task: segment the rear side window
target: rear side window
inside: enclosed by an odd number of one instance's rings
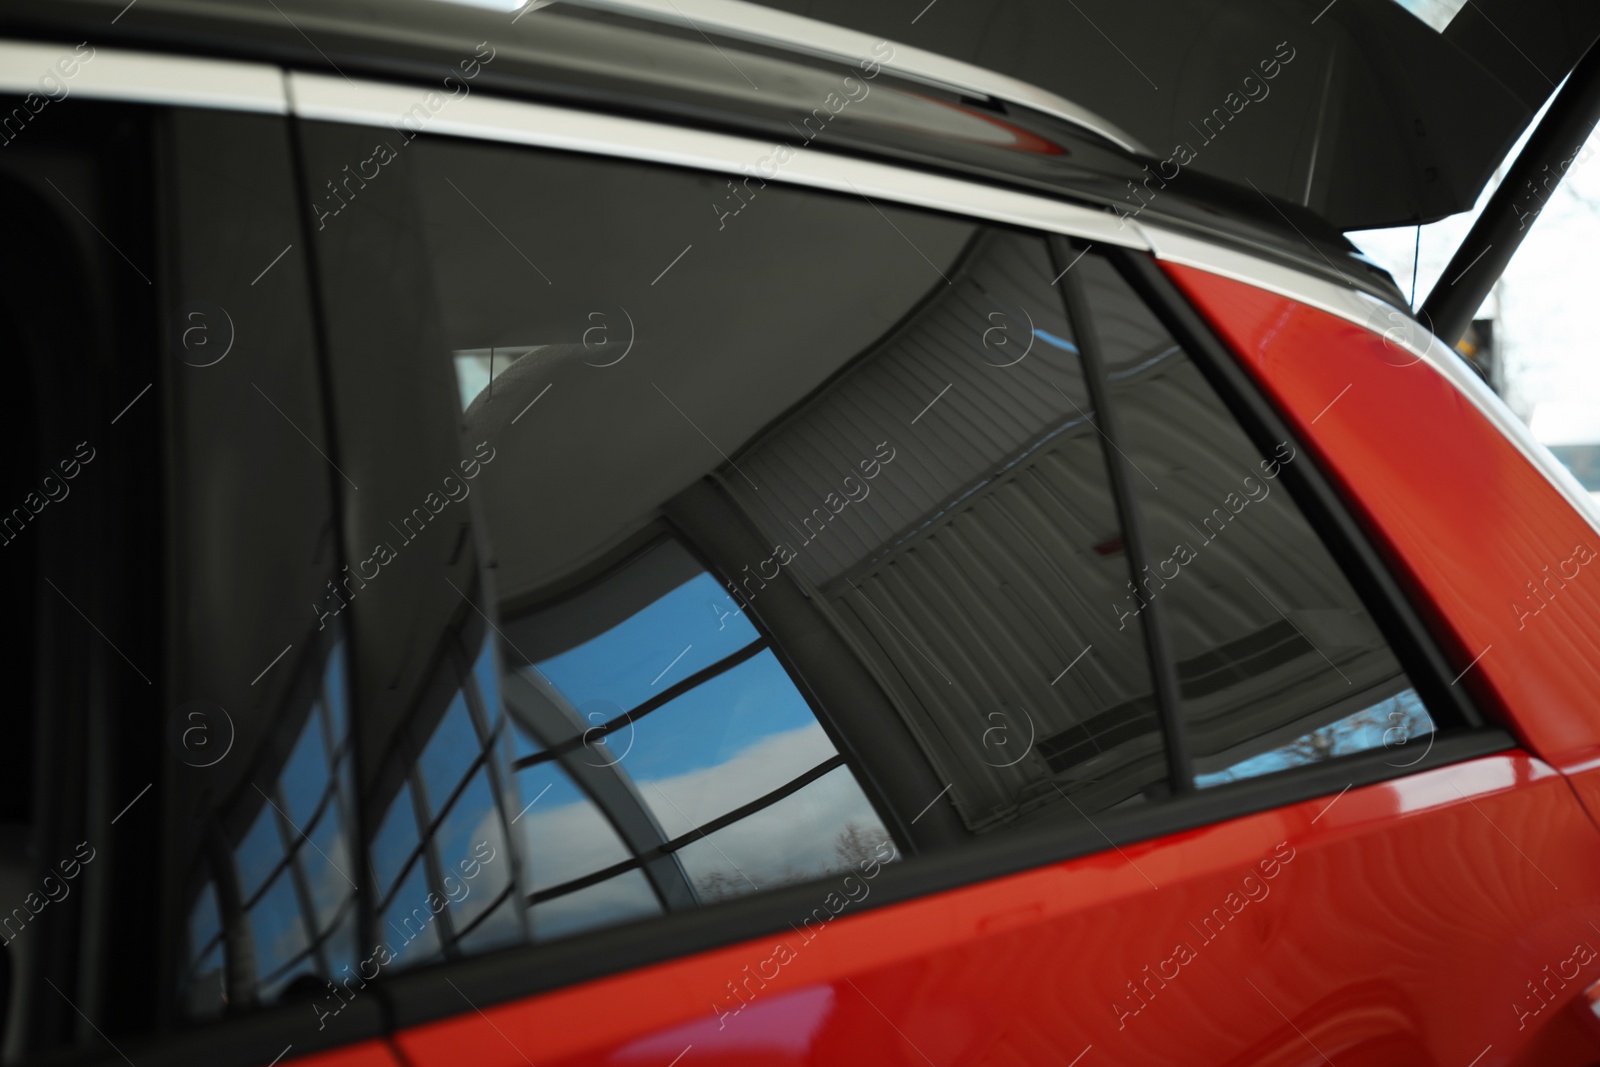
[[[796,883],[870,878],[898,858],[1028,829],[1080,831],[1115,811],[1178,810],[1182,794],[1412,739],[1435,728],[1393,651],[1281,477],[1305,456],[1260,447],[1109,259],[1043,236],[873,201],[610,159],[419,136],[398,143],[379,177],[342,184],[339,211],[318,212],[312,235],[327,307],[338,450],[362,488],[352,499],[347,550],[373,560],[349,605],[366,697],[360,799],[378,928],[391,970],[672,916]],[[311,122],[305,130],[308,198],[389,133]]]
[[[1365,750],[1391,748],[1402,763],[1401,746],[1434,731],[1434,724],[1384,636],[1280,480],[1287,466],[1306,460],[1287,439],[1265,454],[1252,443],[1193,362],[1107,262],[1090,257],[1072,279],[1091,308],[1106,370],[1109,400],[1118,413],[1121,449],[1135,473],[1129,483],[1144,526],[1149,559],[1112,603],[1120,626],[1159,606],[1170,635],[1180,704],[1197,786],[1209,787]]]

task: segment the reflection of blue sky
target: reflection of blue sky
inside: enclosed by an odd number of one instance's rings
[[[314,848],[300,847],[299,857],[313,901],[316,921],[322,929],[331,924],[339,906],[355,890],[348,879],[350,875],[345,844],[340,825],[340,813],[336,805],[330,805],[308,837]]]
[[[464,924],[477,915],[509,881],[509,870],[498,813],[494,806],[486,770],[479,769],[437,831],[437,853],[443,874],[456,880],[445,885],[447,892],[471,870],[473,861],[478,863],[478,875],[468,883],[469,889],[456,911],[459,923]],[[478,848],[486,842],[493,851],[484,850],[482,854],[494,857],[484,862]]]
[[[247,900],[260,886],[283,857],[283,850],[273,808],[264,801],[261,811],[236,852],[242,893]]]
[[[495,644],[491,633],[486,632],[480,652],[472,668],[472,672],[491,731],[498,720],[501,707],[497,661],[495,654]]]
[[[633,708],[668,687],[735,652],[757,638],[755,629],[742,615],[732,614],[738,608],[724,588],[709,574],[703,572],[599,636],[538,664],[538,669],[577,709],[597,700],[616,704],[619,711]]]
[[[257,974],[266,976],[306,949],[309,942],[291,879],[285,874],[279,877],[250,911],[249,916],[255,945]]]
[[[379,936],[387,937],[391,952],[396,958],[395,966],[411,966],[428,958],[440,951],[435,917],[428,904],[429,890],[423,866],[419,864],[412,869],[389,908],[385,911]]]
[[[1399,733],[1391,736],[1389,748],[1399,750],[1401,746],[1433,732],[1434,726],[1415,690],[1408,689],[1396,695],[1319,729],[1277,749],[1250,758],[1216,773],[1196,775],[1196,787],[1203,788],[1272,773],[1316,761],[1311,751],[1313,741],[1326,745],[1329,758],[1384,748],[1385,733],[1392,729],[1402,730],[1407,742],[1401,742]]]
[[[385,815],[371,846],[371,860],[379,893],[386,892],[400,872],[402,865],[419,843],[419,839],[409,785],[403,784]]]
[[[773,735],[815,725],[816,718],[770,649],[700,685],[635,722],[634,745],[621,764],[637,782],[658,780],[725,764],[744,751]],[[626,728],[613,735],[615,750],[621,752],[626,744]]]
[[[419,761],[419,766],[430,812],[436,816],[480,752],[480,743],[470,718],[463,693],[457,691],[446,713],[426,745]]]
[[[287,764],[280,778],[281,794],[286,813],[295,827],[304,830],[331,777],[323,737],[320,705],[314,705]]]
[[[343,643],[339,642],[332,650],[325,666],[324,693],[332,716],[335,744],[339,744],[347,736],[348,726],[347,708],[348,698],[345,679],[345,660]]]

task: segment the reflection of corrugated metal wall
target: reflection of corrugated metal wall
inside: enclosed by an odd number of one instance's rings
[[[760,490],[733,478],[728,486],[761,527],[790,546],[799,557],[793,565],[816,586],[842,574],[991,473],[1071,409],[1053,382],[1087,410],[1069,329],[1042,241],[997,231],[981,238],[964,268],[921,314],[881,349],[850,370],[798,416],[786,421],[738,460]],[[872,459],[883,441],[895,451],[884,473],[864,486],[870,495],[833,516],[825,503],[830,493],[843,500],[848,476],[861,483],[860,462]],[[1029,354],[1014,366],[1002,367],[1026,350]],[[1029,323],[1054,341],[1029,333]],[[917,417],[948,386],[936,404]]]
[[[1090,404],[1046,248],[1039,240],[997,231],[986,236],[948,289],[902,332],[738,460],[760,489],[731,478],[727,486],[767,535],[795,551],[793,570],[822,595],[846,636],[878,652],[871,656],[914,732],[950,780],[957,805],[973,826],[1006,816],[1033,797],[1055,799],[1048,765],[1028,741],[1060,732],[1150,691],[1137,624],[1119,631],[1109,606],[1124,588],[1127,572],[1097,431],[1088,420]],[[1128,796],[1164,774],[1153,719],[1143,735],[1069,771],[1062,783],[1107,777],[1097,808]],[[861,501],[832,514],[824,501],[843,499],[846,475],[859,496],[859,461],[870,458],[881,441],[895,450]],[[1096,650],[1053,685],[1060,672],[1092,643]]]
[[[1130,484],[1144,520],[1152,570],[1176,576],[1149,586],[1164,605],[1178,670],[1191,751],[1201,772],[1221,769],[1242,744],[1263,751],[1366,707],[1408,684],[1386,641],[1280,479],[1265,476],[1261,455],[1193,363],[1109,264],[1091,255],[1076,269],[1075,281],[1084,288],[1103,349],[1122,447],[1139,470]],[[1262,656],[1259,650],[1271,644],[1294,655]],[[1194,554],[1182,564],[1179,545]],[[1287,444],[1276,458],[1295,456]]]
[[[1141,628],[1099,434],[1043,244],[997,232],[976,246],[961,275],[913,322],[740,458],[759,490],[733,478],[727,486],[768,537],[795,553],[789,569],[867,659],[943,777],[969,826],[983,828],[1059,798],[1058,787],[1087,812],[1122,802],[1165,780],[1166,769]],[[1286,742],[1389,696],[1407,683],[1380,633],[1281,483],[1262,474],[1260,455],[1194,365],[1107,263],[1091,255],[1077,268],[1103,349],[1133,491],[1145,520],[1152,576],[1140,597],[1161,599],[1171,630],[1184,711],[1201,771]],[[865,482],[857,466],[882,444],[894,457]],[[1020,356],[1018,321],[1031,322],[1032,349]],[[984,343],[985,329],[1007,326],[1007,344]],[[866,499],[843,505],[845,490],[866,486]]]

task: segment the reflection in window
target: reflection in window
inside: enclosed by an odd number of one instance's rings
[[[399,734],[380,780],[393,782],[368,854],[377,891],[381,949],[366,969],[397,970],[523,940],[526,936],[522,907],[515,905],[516,864],[507,843],[509,761],[500,710],[492,640],[485,640],[472,655],[454,647],[428,697]]]
[[[516,830],[538,938],[546,938],[818,877],[850,866],[847,843],[887,841],[889,835],[838,751],[771,648],[724,590],[677,542],[664,540],[585,593],[506,624],[510,645],[535,660],[515,664],[504,685],[510,718],[537,748],[514,762],[522,804]]]
[[[1037,237],[996,230],[982,234],[905,328],[862,358],[834,385],[770,431],[737,462],[750,479],[728,478],[726,487],[768,541],[785,549],[783,570],[879,668],[883,683],[969,830],[982,833],[1026,819],[1079,818],[1065,800],[1090,813],[1164,793],[1169,779],[1140,619],[1122,622],[1109,609],[1133,578],[1106,466],[1105,448],[1074,330],[1063,309],[1058,284],[1064,268]]]
[[[254,961],[250,973],[235,974],[246,987],[231,991],[248,1002],[272,1003],[292,987],[316,989],[354,962],[355,893],[349,844],[351,764],[342,647],[333,648],[301,718],[285,717],[285,725],[298,727],[275,780],[250,786],[242,795],[243,812],[252,812],[245,832],[230,852],[230,868],[220,874],[237,895],[238,918],[234,927],[250,949],[239,953],[240,971]],[[230,991],[223,979],[227,937],[215,877],[205,883],[191,907],[189,921],[190,967],[185,983],[185,1002],[196,1015],[215,1014],[227,1003]]]
[[[1389,749],[1395,766],[1404,766],[1424,753],[1428,742],[1424,740],[1414,750],[1403,747],[1412,742],[1427,738],[1434,732],[1434,725],[1416,692],[1409,688],[1395,696],[1298,738],[1276,749],[1253,756],[1216,773],[1196,775],[1196,786],[1204,788],[1318,762],[1334,757],[1381,749]]]
[[[1212,785],[1384,745],[1385,730],[1394,725],[1417,734],[1416,717],[1427,720],[1409,679],[1379,627],[1286,486],[1286,473],[1302,461],[1289,441],[1258,449],[1192,360],[1109,263],[1091,254],[1068,277],[1096,313],[1121,447],[1139,474],[1129,480],[1151,558],[1138,586],[1125,588],[1102,609],[1133,620],[1159,609],[1173,650],[1182,718],[1198,785]],[[1402,714],[1380,729],[1376,723],[1398,708]]]

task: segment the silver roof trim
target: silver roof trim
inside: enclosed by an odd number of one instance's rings
[[[971,95],[1002,100],[1057,117],[1103,137],[1130,152],[1146,156],[1153,155],[1136,138],[1090,110],[1036,86],[972,64],[805,17],[738,0],[562,0],[571,5],[609,11],[713,33],[833,60],[861,61],[878,58],[882,68],[906,78]],[[888,59],[874,50],[889,45]]]
[[[293,113],[303,118],[389,128],[404,138],[409,130],[649,161],[810,187],[1084,238],[1092,242],[1142,249],[1149,248],[1138,228],[1124,224],[1112,213],[1046,197],[853,157],[661,123],[488,96],[480,92],[446,101],[431,115],[423,100],[438,95],[423,88],[293,71],[286,74]],[[787,162],[777,163],[779,150],[790,153]]]
[[[0,40],[0,90],[25,94],[35,94],[42,100],[76,97],[281,114],[288,114],[288,101],[280,68],[263,64],[155,54],[71,44],[46,44]]]
[[[1138,224],[1157,258],[1233,279],[1284,296],[1349,321],[1382,337],[1386,344],[1408,351],[1440,374],[1525,456],[1596,532],[1600,534],[1600,505],[1545,445],[1537,441],[1527,427],[1454,349],[1417,321],[1409,310],[1398,307],[1354,287],[1347,288],[1330,280],[1156,226]]]

